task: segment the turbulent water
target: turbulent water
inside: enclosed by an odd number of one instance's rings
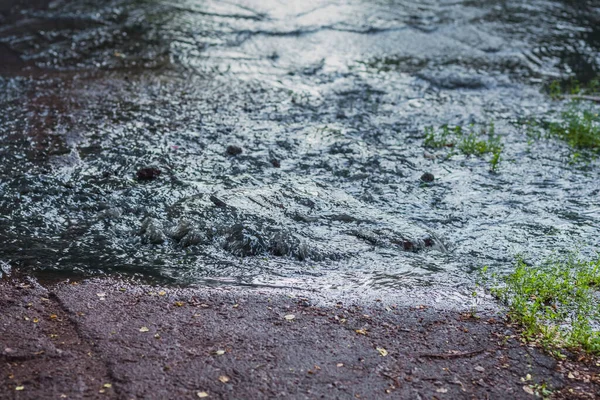
[[[600,8],[591,1],[400,1],[390,0],[294,1],[90,1],[32,1],[0,4],[0,260],[3,268],[48,275],[73,276],[118,273],[183,283],[227,283],[363,290],[437,284],[459,287],[472,279],[471,273],[484,265],[499,271],[509,270],[517,253],[536,261],[554,252],[600,249],[600,185],[598,161],[570,164],[571,152],[566,144],[552,140],[532,142],[518,121],[554,113],[565,105],[552,101],[542,88],[551,79],[575,77],[585,82],[600,72]],[[505,147],[498,170],[492,174],[486,157],[469,157],[423,148],[424,127],[445,124],[487,126],[493,121]],[[433,183],[420,180],[424,172],[435,175]]]

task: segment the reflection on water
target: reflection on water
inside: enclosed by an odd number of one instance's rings
[[[497,269],[508,269],[516,252],[537,260],[552,251],[598,247],[599,206],[598,164],[568,166],[568,149],[561,143],[528,144],[526,135],[513,124],[519,118],[541,115],[556,107],[539,91],[542,83],[557,77],[589,80],[597,75],[600,63],[599,14],[592,2],[518,1],[411,2],[383,1],[306,1],[287,4],[275,1],[112,1],[102,5],[87,1],[41,1],[0,6],[0,103],[0,158],[0,260],[27,271],[87,274],[119,272],[184,282],[231,282],[312,287],[397,287],[412,284],[448,283],[455,286],[469,280],[467,273],[485,264]],[[487,124],[492,120],[506,145],[504,159],[497,174],[490,173],[484,160],[466,157],[443,159],[422,149],[423,127],[433,124]],[[418,179],[426,171],[437,178],[430,185]]]

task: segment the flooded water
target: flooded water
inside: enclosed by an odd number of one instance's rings
[[[0,5],[0,259],[4,268],[52,276],[82,276],[116,273],[179,283],[261,285],[348,289],[359,291],[429,285],[463,286],[472,283],[473,272],[485,265],[502,272],[511,268],[516,253],[536,261],[554,252],[600,249],[600,196],[599,161],[569,164],[571,150],[563,143],[550,140],[532,143],[518,121],[555,113],[566,105],[551,101],[541,88],[550,80],[576,77],[584,83],[600,72],[600,7],[592,1],[396,1],[392,0],[216,1],[117,0],[104,2],[31,0]],[[425,127],[445,124],[486,126],[493,122],[504,144],[503,159],[494,174],[485,158],[456,155],[447,159],[444,152],[423,148]],[[422,182],[424,172],[434,175],[434,182]]]

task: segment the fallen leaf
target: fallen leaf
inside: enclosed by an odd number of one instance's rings
[[[55,314],[51,314],[50,317],[50,319],[55,320],[59,317]]]
[[[225,350],[222,350],[220,349],[216,351],[215,354],[218,355],[223,355],[225,354]]]
[[[523,385],[523,390],[527,393],[531,395],[534,395],[534,390],[529,386],[525,385],[524,387]]]
[[[142,332],[148,332],[149,330],[150,329],[144,326],[140,328],[139,331]]]
[[[568,378],[571,379],[575,379],[575,376],[571,373],[573,372],[569,372],[568,374]]]
[[[287,314],[289,315],[285,315],[284,317],[286,320],[291,321],[295,319],[295,315],[291,314]]]
[[[158,294],[160,296],[164,296],[166,295],[166,291],[162,290],[163,291],[159,291]]]
[[[358,334],[365,335],[365,336],[367,335],[367,331],[363,329],[357,329],[354,331]]]
[[[447,393],[448,391],[448,389],[444,388],[438,388],[436,391],[436,392],[441,393]]]
[[[376,348],[376,349],[380,354],[382,356],[386,356],[388,355],[388,351],[386,349],[379,347]]]
[[[33,317],[33,322],[36,323],[40,322],[39,321],[39,320],[36,316],[34,319]]]
[[[153,336],[157,339],[160,339],[160,334],[157,333]]]
[[[239,304],[235,304],[231,307],[236,308],[240,307],[239,306]]]
[[[339,363],[338,362],[337,367],[342,367],[345,365],[343,363]]]
[[[180,301],[178,301],[174,303],[175,306],[180,307],[184,306],[184,302]]]
[[[24,386],[18,386],[14,388],[16,389],[14,390],[18,391],[22,391],[24,390]]]
[[[209,397],[209,394],[207,392],[201,391],[203,392],[197,392],[197,397],[201,398],[205,398]]]
[[[110,383],[106,383],[102,386],[105,388],[111,388],[112,386],[112,384]]]
[[[224,375],[220,376],[219,376],[218,380],[223,383],[226,383],[230,381],[230,378]]]

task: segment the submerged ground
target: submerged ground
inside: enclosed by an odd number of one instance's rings
[[[545,82],[575,77],[585,83],[596,76],[600,62],[599,10],[592,2],[522,1],[403,2],[383,1],[302,1],[289,6],[278,2],[54,1],[4,2],[0,11],[0,158],[0,261],[5,271],[16,269],[53,277],[118,273],[181,283],[223,283],[341,289],[364,291],[434,284],[458,288],[472,281],[468,273],[485,265],[500,271],[511,268],[515,253],[536,261],[550,253],[597,247],[600,216],[600,182],[596,160],[571,164],[572,153],[566,144],[553,140],[532,143],[521,123],[528,118],[551,115],[564,106],[543,92]],[[489,157],[468,157],[424,148],[425,127],[441,125],[487,127],[492,123],[504,146],[496,173],[490,172]],[[432,183],[420,179],[425,172],[434,174]]]

